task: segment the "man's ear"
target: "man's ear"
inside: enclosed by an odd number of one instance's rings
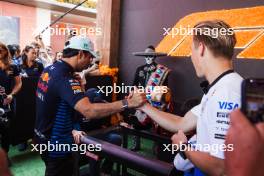
[[[81,57],[83,53],[83,51],[79,51],[78,58],[79,61],[82,57]]]
[[[199,53],[201,57],[203,57],[205,52],[205,45],[201,42],[199,42]]]

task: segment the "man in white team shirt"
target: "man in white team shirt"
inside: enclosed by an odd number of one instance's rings
[[[140,108],[144,112],[160,125],[162,127],[172,132],[178,132],[172,138],[172,142],[175,144],[187,143],[187,138],[183,133],[196,129],[197,133],[197,151],[187,150],[182,153],[184,155],[193,163],[197,170],[194,175],[225,175],[224,162],[224,150],[232,150],[232,145],[228,146],[224,146],[225,136],[229,127],[229,113],[234,109],[240,107],[241,101],[241,87],[242,77],[233,71],[232,57],[234,52],[234,47],[236,43],[236,39],[233,31],[228,24],[219,20],[215,20],[213,21],[206,21],[198,23],[194,28],[192,47],[192,54],[191,58],[198,77],[203,77],[207,80],[209,84],[207,93],[205,93],[200,104],[192,109],[183,117],[178,116],[157,110],[150,105],[146,104]]]

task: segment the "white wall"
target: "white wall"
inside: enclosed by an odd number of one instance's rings
[[[51,11],[49,10],[43,9],[41,8],[37,8],[37,16],[36,20],[37,24],[37,30],[40,32],[45,28],[51,23]],[[50,34],[50,30],[46,30],[43,34],[42,36],[44,44],[46,45],[50,45],[50,38],[51,38]]]

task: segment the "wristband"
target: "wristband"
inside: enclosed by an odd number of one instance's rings
[[[128,109],[128,103],[127,99],[123,99],[122,102],[122,109],[125,109],[123,110]]]
[[[187,157],[185,153],[186,149],[185,151],[179,151],[179,155],[185,160],[187,159]],[[192,147],[190,146],[191,144],[186,142],[181,144],[182,145],[188,146],[187,147],[187,151],[189,146]]]
[[[180,151],[179,154],[185,161],[187,158],[187,156],[186,156],[184,151]]]

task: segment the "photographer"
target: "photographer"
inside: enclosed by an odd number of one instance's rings
[[[16,66],[12,65],[11,64],[11,58],[7,47],[2,43],[0,43],[0,84],[1,88],[0,93],[2,101],[1,102],[0,107],[4,109],[5,109],[6,115],[9,122],[9,123],[4,123],[0,122],[0,133],[2,136],[2,147],[7,154],[9,150],[9,128],[10,121],[14,115],[14,97],[18,92],[21,88],[22,85],[21,78],[19,75],[19,72]]]
[[[264,176],[264,170],[262,166],[264,165],[264,123],[251,124],[247,117],[239,110],[235,110],[235,111],[231,113],[230,118],[231,125],[228,131],[225,143],[227,144],[232,144],[234,148],[232,151],[226,151],[225,154],[226,159],[225,162],[225,167],[228,175],[233,176],[246,176],[250,175],[259,176]]]

